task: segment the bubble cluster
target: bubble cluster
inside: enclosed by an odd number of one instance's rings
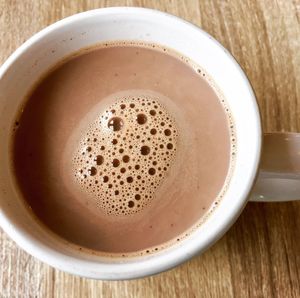
[[[90,197],[97,208],[101,208],[106,214],[115,215],[127,215],[135,213],[144,208],[149,202],[155,198],[155,193],[167,174],[176,155],[178,142],[178,129],[174,119],[160,102],[153,95],[137,94],[133,96],[116,96],[113,103],[92,123],[83,137],[78,150],[73,157],[73,161],[75,173],[75,178],[80,184],[83,190],[90,194]]]

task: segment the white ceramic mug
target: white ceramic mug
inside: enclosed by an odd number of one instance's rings
[[[0,225],[9,236],[27,252],[52,266],[68,272],[86,277],[101,279],[128,279],[141,277],[164,271],[179,264],[195,255],[204,251],[226,232],[239,215],[246,203],[258,172],[262,146],[262,136],[260,116],[254,93],[243,71],[231,55],[213,38],[197,27],[177,17],[150,9],[122,7],[101,9],[81,13],[62,20],[48,27],[35,35],[27,41],[10,56],[0,69]],[[33,219],[20,198],[19,192],[14,183],[9,146],[11,128],[20,105],[33,83],[48,69],[63,57],[82,48],[99,43],[113,40],[128,40],[152,42],[172,48],[188,57],[206,70],[221,90],[230,106],[236,127],[237,146],[236,163],[227,192],[218,207],[198,229],[183,241],[155,254],[132,258],[115,258],[101,257],[79,251],[51,234]],[[286,135],[277,134],[265,136],[267,146],[264,150],[262,166],[257,184],[252,194],[252,198],[258,200],[276,200],[282,198],[295,199],[300,192],[296,167],[291,167],[290,162],[291,157],[299,166],[298,136],[293,134]]]

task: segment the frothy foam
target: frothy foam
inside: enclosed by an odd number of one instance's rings
[[[119,216],[133,214],[141,210],[155,198],[155,192],[166,176],[176,155],[179,133],[175,120],[155,96],[147,94],[135,94],[131,96],[116,95],[113,103],[104,110],[88,128],[81,140],[80,145],[73,158],[75,178],[97,208],[101,208],[106,214]]]

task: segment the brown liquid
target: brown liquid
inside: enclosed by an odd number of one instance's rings
[[[14,136],[13,154],[16,179],[24,198],[39,220],[55,233],[71,242],[86,248],[107,253],[129,253],[143,250],[154,251],[163,248],[170,240],[178,238],[201,219],[217,199],[223,187],[229,170],[231,149],[229,118],[221,101],[200,70],[195,69],[167,49],[125,45],[94,48],[68,59],[46,75],[37,85],[27,99]]]

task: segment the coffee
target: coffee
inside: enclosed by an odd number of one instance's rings
[[[101,254],[121,254],[125,256],[155,252],[181,240],[206,218],[218,203],[226,189],[233,163],[234,151],[234,127],[226,103],[208,75],[200,68],[187,58],[157,45],[120,42],[100,45],[96,47],[83,50],[65,59],[44,75],[26,97],[13,134],[13,164],[17,184],[27,205],[31,208],[36,219],[56,234],[83,249],[90,249]]]

